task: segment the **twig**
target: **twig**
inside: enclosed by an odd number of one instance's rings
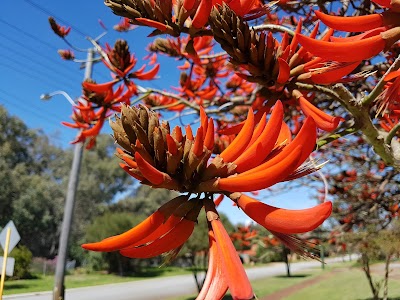
[[[270,30],[274,32],[287,32],[290,36],[294,36],[295,34],[295,32],[294,31],[289,29],[286,27],[280,25],[268,24],[261,24],[263,25],[259,25],[251,27],[254,31],[259,31]]]
[[[390,145],[393,138],[397,132],[398,131],[400,130],[400,123],[399,123],[393,127],[388,134],[385,139],[385,143],[389,145]]]
[[[354,127],[350,127],[352,128],[347,128],[339,132],[331,134],[326,137],[324,137],[320,138],[317,142],[317,148],[320,148],[334,141],[347,135],[355,133],[358,129]]]
[[[362,106],[367,107],[380,95],[383,90],[385,83],[384,79],[386,75],[393,71],[395,71],[400,68],[400,55],[399,55],[394,62],[382,77],[378,83],[368,96],[366,96],[362,101]]]

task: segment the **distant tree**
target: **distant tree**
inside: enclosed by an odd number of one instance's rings
[[[145,215],[150,215],[155,211],[163,204],[167,202],[179,194],[176,192],[165,189],[154,189],[150,187],[145,185],[141,185],[134,189],[132,193],[114,204],[111,209],[114,211],[127,211],[139,213]]]
[[[54,255],[58,238],[58,227],[61,220],[62,212],[63,191],[55,177],[50,165],[52,161],[60,161],[63,151],[51,145],[46,137],[39,131],[30,130],[21,120],[8,114],[4,108],[0,106],[0,224],[4,226],[10,219],[14,221],[21,235],[22,241],[35,256],[50,256]]]
[[[109,236],[117,235],[126,231],[133,227],[142,221],[146,217],[143,215],[135,214],[124,212],[114,212],[108,211],[101,216],[99,216],[94,219],[92,224],[87,227],[85,239],[88,241],[95,241],[103,239]],[[113,273],[111,272],[118,273],[121,277],[128,271],[132,271],[130,268],[129,259],[121,255],[117,252],[112,252],[108,253],[90,253],[89,261],[95,269],[107,267],[108,272]]]
[[[383,299],[388,300],[388,284],[390,272],[390,263],[394,256],[400,254],[400,224],[398,219],[385,229],[376,231],[375,227],[369,226],[363,231],[350,232],[343,234],[343,240],[347,243],[353,244],[354,246],[361,255],[360,261],[365,275],[370,287],[374,300],[381,299],[379,295],[383,287]],[[385,265],[384,270],[385,270],[383,279],[372,276],[371,263],[378,260],[383,260]]]
[[[29,129],[19,118],[9,115],[5,109],[0,106],[0,226],[5,225],[10,219],[14,221],[20,233],[23,242],[32,252],[34,256],[55,257],[58,244],[58,239],[60,231],[65,197],[72,160],[72,151],[68,149],[61,149],[51,144],[48,139],[41,131]],[[82,254],[78,241],[83,240],[85,226],[104,210],[104,205],[112,202],[116,194],[123,191],[131,184],[131,180],[114,160],[114,150],[112,138],[106,135],[101,135],[97,140],[97,147],[91,151],[85,151],[77,196],[71,240],[73,241],[72,253],[75,258]]]
[[[83,251],[80,247],[85,235],[85,229],[92,221],[96,217],[100,215],[104,212],[106,205],[110,204],[115,198],[115,195],[129,187],[132,181],[119,167],[114,154],[114,150],[112,138],[105,134],[99,136],[97,140],[97,146],[89,151],[85,151],[83,157],[75,203],[75,207],[72,226],[70,236],[71,241],[70,245],[70,257],[79,261],[84,259]],[[62,150],[62,156],[56,160],[52,159],[48,163],[52,178],[59,186],[63,193],[63,199],[64,200],[69,178],[73,155],[71,149]],[[58,243],[58,238],[61,228],[61,220],[59,220],[55,242]],[[64,206],[63,200],[59,207],[62,210]]]

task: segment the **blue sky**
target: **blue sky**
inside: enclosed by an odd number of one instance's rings
[[[69,147],[69,141],[74,139],[77,131],[61,126],[60,121],[70,121],[71,105],[61,96],[56,96],[50,101],[40,101],[40,95],[59,90],[65,91],[73,98],[77,98],[81,92],[81,83],[84,75],[78,63],[60,60],[57,50],[69,48],[63,41],[51,31],[47,18],[51,15],[62,25],[73,26],[68,39],[74,45],[81,48],[88,48],[92,45],[86,40],[86,36],[96,37],[104,31],[98,22],[99,18],[109,29],[108,34],[100,41],[112,44],[119,38],[126,39],[138,59],[137,69],[143,64],[142,58],[146,55],[145,48],[151,41],[146,37],[152,30],[145,28],[139,28],[127,33],[122,34],[114,31],[111,27],[120,21],[120,17],[116,16],[100,1],[82,1],[72,0],[68,1],[22,0],[18,1],[2,0],[2,13],[0,17],[0,39],[1,43],[0,68],[2,74],[0,89],[0,104],[7,108],[10,114],[15,115],[22,119],[29,127],[42,130],[50,137],[54,144],[63,147]],[[315,206],[315,202],[311,197],[312,191],[306,188],[294,190],[264,201],[275,206],[295,209]],[[159,61],[161,65],[160,78],[155,81],[139,83],[145,87],[168,88],[178,85],[179,74],[175,67],[176,63],[170,59],[159,56]],[[225,201],[220,205],[220,210],[225,212],[230,216],[232,221],[244,223],[248,220],[243,212],[232,206],[230,201]],[[99,63],[94,66],[93,77],[97,82],[104,82],[110,80],[109,72]],[[84,59],[87,54],[74,52],[77,58]],[[111,132],[107,124],[102,132]]]

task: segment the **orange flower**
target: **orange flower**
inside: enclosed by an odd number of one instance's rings
[[[365,16],[349,17],[330,16],[316,10],[317,17],[328,26],[334,29],[350,32],[359,32],[365,31],[369,32],[352,37],[343,39],[332,39],[332,42],[324,41],[318,41],[298,34],[299,43],[309,51],[319,57],[329,60],[341,62],[355,62],[371,58],[383,51],[388,50],[394,43],[400,39],[400,15],[396,12],[385,12],[381,14],[374,14]],[[358,51],[348,51],[348,49],[358,49]]]
[[[59,51],[58,49],[58,53],[62,59],[67,60],[74,60],[75,58],[73,51],[69,49],[65,50],[60,49]]]
[[[127,32],[136,28],[136,26],[135,26],[130,23],[130,19],[124,17],[120,22],[113,27],[113,29],[119,32]]]
[[[214,123],[212,118],[208,118],[204,109],[200,107],[200,124],[195,136],[190,126],[185,127],[186,136],[178,125],[171,131],[168,122],[159,122],[158,115],[143,106],[133,108],[123,105],[121,111],[121,117],[110,123],[117,143],[124,149],[117,149],[117,156],[123,160],[121,165],[124,170],[142,183],[157,188],[165,188],[178,191],[184,194],[166,203],[144,221],[125,233],[96,242],[82,245],[86,249],[96,251],[118,251],[125,256],[135,258],[148,258],[168,253],[171,258],[175,257],[184,243],[191,235],[200,211],[204,207],[209,227],[210,257],[209,268],[204,287],[197,299],[220,299],[229,287],[233,299],[253,299],[254,293],[235,249],[229,236],[223,227],[213,201],[214,194],[220,194],[219,201],[228,194],[249,216],[267,228],[286,244],[304,255],[303,243],[289,234],[315,229],[330,215],[331,203],[325,203],[310,209],[291,211],[268,206],[244,195],[230,192],[259,190],[270,186],[278,182],[305,175],[315,170],[302,165],[314,148],[316,140],[316,126],[312,118],[308,118],[296,138],[292,140],[287,135],[287,127],[282,125],[283,111],[282,104],[278,101],[272,111],[272,115],[267,123],[265,113],[259,120],[259,127],[256,131],[255,116],[250,109],[245,123],[237,136],[227,148],[209,162],[214,145]],[[255,233],[249,233],[248,238],[252,237]],[[193,193],[201,196],[192,197]]]
[[[66,28],[65,26],[61,26],[57,23],[53,17],[49,17],[49,20],[48,18],[51,27],[54,33],[58,35],[58,36],[62,38],[66,37],[69,33],[71,29],[71,27]]]

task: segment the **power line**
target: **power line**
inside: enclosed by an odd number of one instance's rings
[[[40,52],[35,49],[33,49],[26,44],[23,43],[18,40],[7,36],[1,33],[0,32],[0,36],[16,44],[33,53],[36,55],[48,60],[54,63],[68,71],[72,74],[76,75],[76,73],[70,69],[67,68],[64,64],[60,63],[60,61],[44,55]],[[4,43],[2,47],[5,47]]]
[[[54,113],[52,116],[49,112],[49,114],[43,114],[43,109],[38,107],[33,104],[27,105],[23,105],[22,103],[24,102],[6,100],[5,98],[1,97],[2,101],[14,106],[21,108],[23,111],[27,111],[40,118],[41,119],[43,119],[52,123],[58,123],[61,121],[55,118],[54,117]],[[9,97],[22,101],[22,99],[17,96],[11,94],[1,89],[0,88],[0,92],[4,94]],[[35,108],[37,109],[32,109]]]
[[[31,68],[28,69],[23,67],[22,72],[29,75],[38,76],[36,75],[42,76],[45,81],[51,80],[56,86],[61,84],[60,83],[57,79],[56,79],[50,76],[50,78],[48,72],[43,72],[40,70],[35,69]],[[7,67],[8,68],[14,69],[16,65],[17,67],[21,66],[21,62],[10,57],[7,57],[6,60],[15,64],[15,66],[11,66],[2,62],[1,63],[2,65]],[[64,85],[68,85],[69,88],[74,89],[78,87],[73,84],[63,82],[62,84]]]
[[[65,117],[60,115],[56,116],[54,113],[47,110],[43,109],[44,108],[33,103],[32,102],[29,106],[38,110],[40,114],[41,111],[49,114],[47,116],[53,117],[58,117],[57,122],[60,122],[61,119]],[[11,93],[2,89],[0,89],[0,92],[10,97],[17,99],[21,101],[21,103],[26,102],[26,99],[21,98],[21,97]],[[71,110],[72,112],[72,107]],[[55,118],[54,120],[56,120]],[[39,103],[39,100],[38,101]]]
[[[57,50],[57,47],[43,40],[38,37],[31,34],[1,19],[0,18],[0,23],[2,23],[10,27],[28,37],[50,48],[54,50],[54,49]]]
[[[35,74],[30,73],[25,70],[22,70],[10,65],[3,62],[0,62],[0,66],[2,66],[15,72],[19,75],[24,76],[37,81],[41,83],[43,83],[47,85],[53,89],[58,89],[60,88],[60,84],[58,81],[57,83],[48,81],[50,79],[46,77],[42,77]],[[76,87],[72,88],[75,89]]]
[[[24,0],[25,2],[29,4],[35,8],[48,16],[52,16],[56,19],[60,21],[66,25],[74,29],[74,31],[75,31],[81,35],[86,38],[86,37],[91,36],[87,34],[78,29],[77,27],[68,22],[57,16],[52,12],[33,2],[29,0]]]
[[[35,49],[33,49],[22,43],[20,41],[0,33],[0,36],[24,48],[33,53],[46,59],[56,63],[60,66],[61,66],[66,70],[72,74],[76,75],[76,73],[70,69],[68,69],[64,64],[60,64],[59,65],[60,61],[51,58],[44,55],[40,52]],[[108,81],[111,79],[102,74],[103,73],[99,73],[96,75]],[[23,32],[22,29],[21,32]],[[0,21],[1,23],[1,19]]]
[[[49,119],[48,116],[46,116],[33,110],[32,110],[28,107],[23,106],[18,103],[15,103],[5,99],[6,98],[0,97],[0,101],[6,103],[7,103],[13,106],[16,106],[21,108],[25,111],[27,111],[39,118],[42,119],[46,120],[50,122],[54,122],[54,121]],[[62,143],[63,141],[61,138],[53,136],[51,136],[51,139],[54,140],[54,139]],[[4,93],[4,91],[0,90],[0,92]],[[59,122],[58,120],[57,122]]]
[[[7,49],[13,53],[18,55],[18,59],[23,58],[27,60],[31,63],[35,64],[41,67],[57,74],[60,74],[60,70],[58,70],[49,66],[49,65],[42,63],[44,62],[39,61],[34,58],[8,46],[3,44],[2,47],[3,48]],[[63,78],[68,79],[69,81],[69,83],[76,84],[75,79],[71,78],[73,77],[68,77],[64,74],[62,74]],[[7,59],[8,58],[11,56],[7,55]]]

